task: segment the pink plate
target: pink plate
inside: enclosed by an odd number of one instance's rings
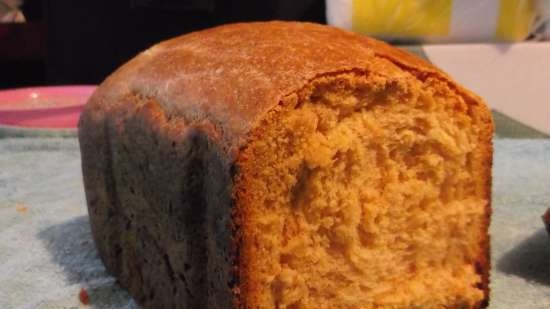
[[[77,86],[58,86],[44,87],[24,88],[5,90],[0,91],[0,126],[8,126],[28,128],[49,129],[76,128],[80,114],[86,102],[97,86],[87,85],[79,85]]]

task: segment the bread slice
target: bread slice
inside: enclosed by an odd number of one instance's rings
[[[412,55],[381,42],[330,27],[306,23],[270,22],[229,25],[189,34],[153,46],[117,70],[94,93],[81,117],[79,134],[85,187],[94,240],[106,267],[144,308],[350,309],[387,308],[485,308],[488,302],[490,196],[493,124],[489,111],[481,99],[457,84],[444,73]]]

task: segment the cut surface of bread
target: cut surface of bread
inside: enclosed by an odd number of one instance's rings
[[[485,103],[429,64],[383,43],[329,27],[302,23],[271,22],[229,25],[187,35],[156,45],[126,64],[103,83],[87,105],[81,119],[79,134],[85,187],[94,240],[105,266],[144,308],[325,309],[486,308],[489,297],[489,226],[492,146],[492,120]]]
[[[300,92],[293,106],[273,113],[266,119],[243,154],[244,176],[237,186],[242,186],[246,220],[247,246],[245,253],[250,255],[249,263],[245,264],[245,276],[250,282],[251,302],[261,308],[439,308],[473,308],[483,300],[482,274],[476,273],[476,263],[484,253],[487,199],[482,175],[484,155],[477,153],[480,146],[480,134],[467,104],[445,85],[433,79],[422,83],[411,78],[396,83],[375,74],[360,75],[348,73],[316,79]]]

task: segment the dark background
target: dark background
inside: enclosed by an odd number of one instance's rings
[[[113,1],[67,0],[26,0],[22,10],[28,22],[23,24],[0,24],[0,88],[7,88],[40,85],[67,84],[98,84],[112,71],[141,51],[162,40],[193,31],[231,22],[269,20],[298,20],[325,23],[325,7],[324,0],[148,0],[117,0]]]

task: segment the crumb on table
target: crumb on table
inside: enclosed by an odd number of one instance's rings
[[[85,305],[89,304],[89,296],[87,290],[83,288],[81,288],[79,294],[79,299],[81,303]]]
[[[26,214],[28,211],[28,209],[25,204],[21,203],[16,203],[15,207],[17,212],[21,214]]]

